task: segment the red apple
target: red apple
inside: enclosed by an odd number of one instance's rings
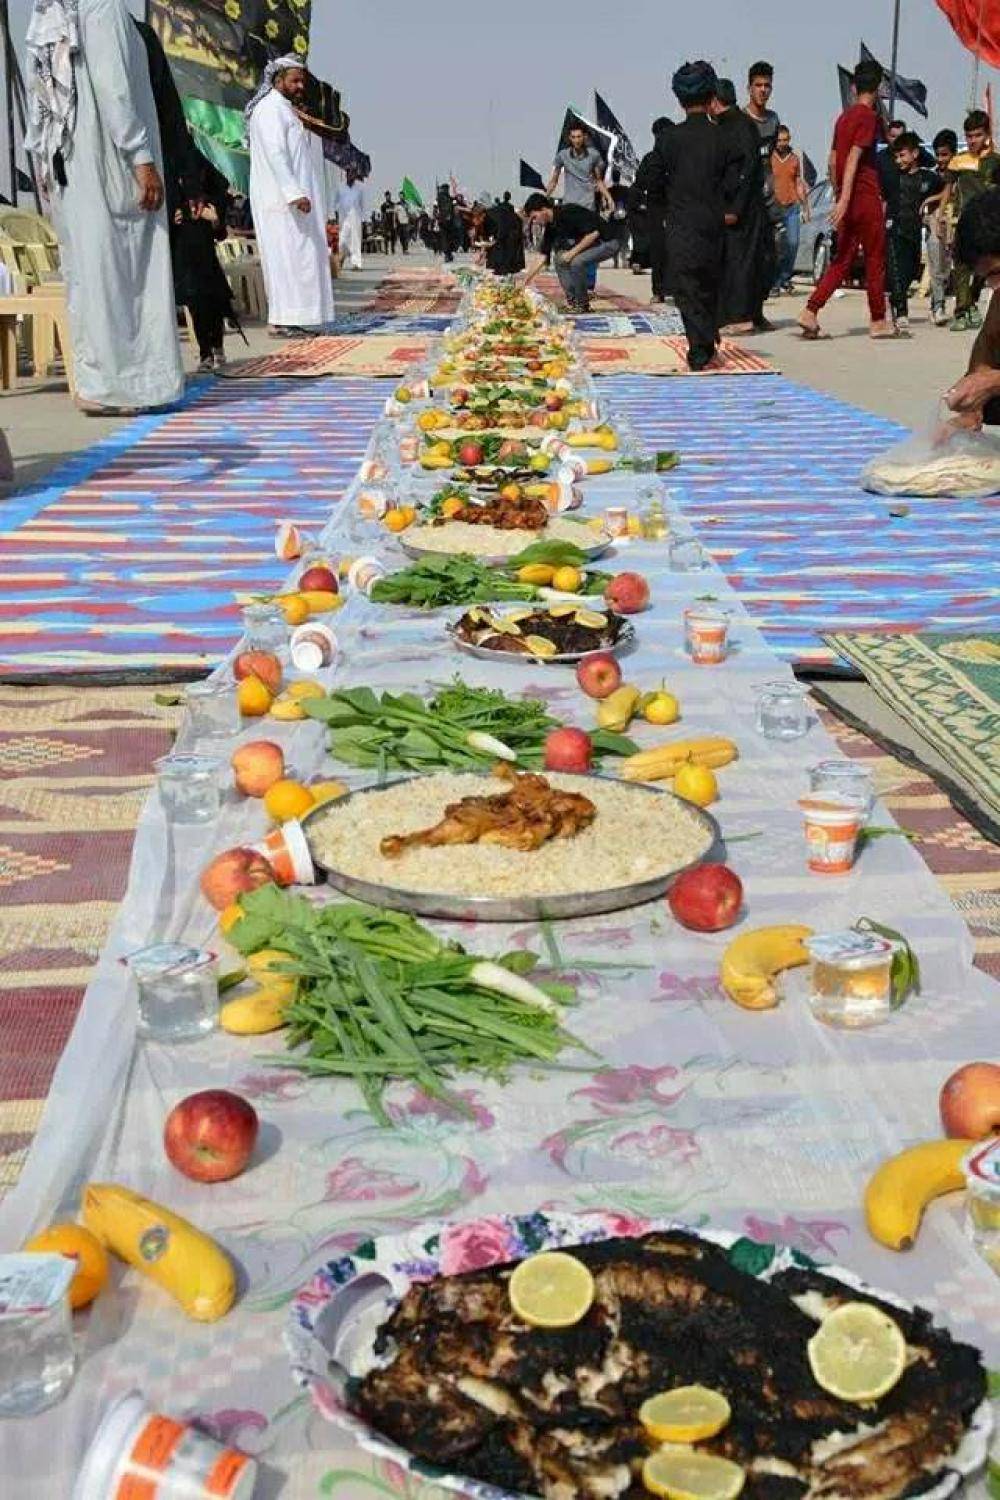
[[[214,909],[220,911],[237,899],[240,894],[274,881],[274,873],[267,859],[255,850],[245,847],[237,847],[221,852],[207,865],[200,876],[200,888],[206,899]]]
[[[303,571],[298,580],[296,586],[299,591],[323,591],[337,593],[339,589],[338,580],[335,571],[325,564],[314,564]]]
[[[280,690],[282,679],[282,668],[280,660],[272,653],[256,650],[250,650],[239,653],[235,658],[233,664],[233,674],[236,681],[241,681],[250,676],[254,676],[268,688],[272,695]]]
[[[672,914],[684,926],[693,930],[708,932],[721,930],[732,926],[738,918],[743,898],[743,888],[739,877],[724,864],[710,863],[698,866],[681,873],[670,888],[667,898]]]
[[[239,1095],[222,1089],[211,1089],[187,1096],[170,1111],[164,1126],[164,1150],[172,1165],[187,1177],[200,1182],[219,1182],[235,1177],[244,1169],[253,1151],[257,1139],[259,1122],[254,1108]]]
[[[547,770],[583,774],[590,772],[592,759],[592,742],[589,734],[578,728],[564,727],[550,732],[545,741],[544,752],[544,765]]]
[[[249,741],[238,747],[231,756],[235,787],[246,796],[263,797],[273,784],[285,775],[285,763],[282,748],[274,742],[263,740]]]
[[[946,1135],[957,1138],[981,1139],[1000,1129],[1000,1065],[984,1061],[975,1061],[962,1066],[947,1079],[940,1093],[939,1105],[941,1119]]]
[[[619,614],[630,614],[642,611],[649,603],[650,591],[646,580],[642,575],[634,572],[622,572],[610,580],[604,591],[605,602]]]
[[[464,388],[453,388],[451,392],[451,401],[453,406],[460,407],[467,405],[469,397],[469,392]]]
[[[599,652],[585,657],[577,664],[576,673],[579,686],[590,697],[596,699],[605,699],[620,686],[622,681],[622,672],[616,659],[610,652]]]
[[[474,467],[482,464],[484,457],[484,448],[479,442],[465,441],[460,445],[457,456],[459,464],[464,467]]]

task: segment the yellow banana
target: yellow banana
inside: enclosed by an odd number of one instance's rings
[[[280,693],[272,702],[268,711],[269,716],[281,721],[292,721],[303,720],[307,717],[306,712],[299,701],[286,693]]]
[[[332,591],[322,590],[304,590],[300,592],[300,597],[305,600],[312,614],[321,614],[338,610],[343,607],[344,600],[341,595]]]
[[[586,461],[586,474],[591,475],[604,474],[612,471],[614,467],[614,462],[606,458],[588,458]]]
[[[551,585],[555,570],[553,566],[539,563],[525,565],[519,568],[517,574],[518,581],[542,586]]]
[[[945,1193],[961,1189],[965,1182],[961,1166],[962,1157],[977,1143],[970,1139],[941,1139],[926,1142],[902,1151],[882,1164],[870,1179],[865,1190],[864,1205],[867,1226],[872,1236],[882,1244],[897,1251],[910,1248],[916,1237],[925,1207],[933,1199]]]
[[[176,1213],[118,1184],[91,1183],[83,1190],[83,1222],[111,1252],[167,1291],[193,1320],[212,1322],[227,1314],[235,1299],[236,1283],[234,1266],[219,1244]]]
[[[729,943],[723,954],[720,967],[720,976],[723,987],[731,999],[744,1008],[755,1009],[771,1008],[777,1004],[779,997],[775,979],[782,970],[805,964],[810,956],[802,941],[811,935],[812,929],[806,926],[788,924],[754,929],[742,934]]]
[[[633,685],[623,684],[597,703],[596,722],[600,728],[616,732],[622,732],[628,727],[637,709],[641,696],[640,690]]]
[[[222,1006],[219,1013],[219,1021],[221,1028],[232,1034],[243,1035],[259,1035],[278,1029],[286,1025],[286,1011],[293,994],[286,988],[277,987],[272,983],[266,983],[244,996],[235,998]]]
[[[738,757],[738,746],[726,737],[705,737],[697,739],[678,740],[636,753],[622,761],[621,774],[626,780],[643,781],[671,779],[682,765],[688,762],[716,769],[729,763]]]

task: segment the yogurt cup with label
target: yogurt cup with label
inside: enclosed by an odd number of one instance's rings
[[[808,867],[811,872],[828,875],[839,875],[849,873],[855,861],[857,840],[865,821],[865,813],[859,803],[846,797],[830,794],[824,797],[814,796],[800,798],[798,804],[803,814]]]

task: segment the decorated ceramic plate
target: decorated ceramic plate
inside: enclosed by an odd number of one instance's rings
[[[362,1391],[392,1373],[406,1326],[384,1351],[378,1345],[378,1331],[413,1289],[436,1278],[455,1278],[467,1273],[486,1273],[474,1282],[473,1293],[490,1280],[490,1268],[506,1266],[542,1251],[578,1246],[599,1257],[601,1241],[637,1240],[636,1250],[614,1252],[624,1259],[644,1254],[640,1237],[654,1233],[672,1233],[720,1265],[723,1280],[738,1271],[752,1283],[777,1283],[777,1289],[789,1298],[803,1286],[838,1284],[857,1294],[873,1296],[904,1314],[915,1313],[911,1306],[891,1293],[876,1291],[841,1266],[818,1265],[792,1249],[763,1244],[722,1231],[694,1230],[670,1220],[642,1220],[604,1212],[581,1215],[538,1212],[527,1216],[493,1215],[462,1223],[419,1227],[408,1232],[363,1243],[353,1253],[323,1265],[295,1299],[285,1334],[295,1379],[308,1390],[319,1413],[352,1434],[363,1449],[445,1489],[478,1500],[535,1500],[534,1494],[448,1470],[405,1450],[357,1413]],[[956,1427],[957,1439],[933,1460],[935,1482],[921,1491],[922,1500],[943,1500],[985,1463],[993,1421],[989,1399],[981,1399]],[[831,1453],[811,1463],[835,1463],[846,1446],[839,1431],[823,1441]],[[400,1383],[399,1398],[423,1408],[422,1386],[409,1394]],[[450,1326],[462,1337],[461,1317],[453,1307]],[[878,1434],[879,1428],[869,1426],[852,1444]],[[948,1345],[947,1335],[935,1329],[928,1336]],[[796,1304],[811,1317],[821,1316],[802,1305],[813,1292]],[[930,1328],[929,1318],[917,1313],[920,1328]],[[451,1283],[460,1296],[463,1283]],[[621,1487],[606,1493],[626,1494]],[[642,1492],[632,1485],[628,1495]]]

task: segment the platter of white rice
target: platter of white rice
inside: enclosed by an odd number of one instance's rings
[[[352,897],[379,906],[444,918],[508,921],[585,916],[637,905],[662,895],[675,875],[706,858],[719,834],[710,815],[665,791],[608,777],[544,773],[552,786],[586,795],[597,807],[593,823],[571,838],[551,839],[536,850],[520,851],[493,844],[413,846],[394,859],[385,857],[379,848],[383,838],[430,828],[443,818],[446,806],[469,796],[498,795],[505,783],[483,773],[443,773],[403,779],[381,787],[365,788],[315,810],[303,820],[312,856],[331,884]]]
[[[596,532],[580,521],[553,516],[541,531],[503,530],[485,525],[472,525],[465,522],[447,521],[439,526],[419,525],[409,528],[401,539],[401,547],[406,554],[416,558],[431,554],[468,555],[488,564],[503,564],[538,540],[572,543],[589,559],[598,557],[610,547],[611,539],[606,533]]]

